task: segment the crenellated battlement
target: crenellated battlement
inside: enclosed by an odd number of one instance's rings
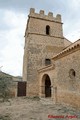
[[[30,8],[30,12],[29,17],[39,18],[40,20],[40,18],[43,19],[53,21],[62,23],[61,22],[61,15],[59,14],[56,15],[56,17],[54,17],[52,12],[49,12],[48,15],[45,15],[45,14],[44,10],[40,10],[40,12],[38,13],[36,13],[34,8]]]

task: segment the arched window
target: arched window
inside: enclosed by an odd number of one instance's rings
[[[49,59],[45,59],[45,65],[50,65],[51,64],[51,60]]]
[[[50,26],[48,24],[46,27],[46,34],[49,35],[50,35]]]

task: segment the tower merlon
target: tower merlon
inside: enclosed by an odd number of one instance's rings
[[[44,15],[44,10],[40,10],[40,15]]]
[[[51,12],[49,12],[48,15],[49,17],[53,17],[53,13]]]
[[[35,13],[35,9],[34,8],[30,8],[30,14],[31,14]]]
[[[61,15],[59,14],[56,15],[56,20],[59,21],[61,21]]]
[[[56,15],[56,17],[54,17],[52,12],[49,12],[48,15],[45,15],[45,14],[44,10],[40,10],[40,12],[38,13],[36,13],[34,8],[30,8],[30,12],[29,17],[33,17],[34,18],[47,20],[61,23],[61,15],[59,14]]]

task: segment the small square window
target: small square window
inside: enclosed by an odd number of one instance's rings
[[[49,59],[45,59],[45,65],[50,65],[51,64],[51,60]]]

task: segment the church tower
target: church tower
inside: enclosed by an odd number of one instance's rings
[[[64,41],[62,25],[61,19],[61,15],[59,14],[56,15],[56,17],[53,17],[53,13],[51,12],[48,13],[48,15],[45,15],[43,10],[39,10],[41,11],[39,13],[35,13],[35,9],[31,8],[29,13],[27,25],[25,33],[25,45],[24,50],[23,67],[23,80],[26,81],[27,81],[27,96],[37,96],[39,92],[38,74],[38,69],[47,65],[50,65],[52,61],[51,60],[52,57],[58,53],[63,50],[64,46]]]

